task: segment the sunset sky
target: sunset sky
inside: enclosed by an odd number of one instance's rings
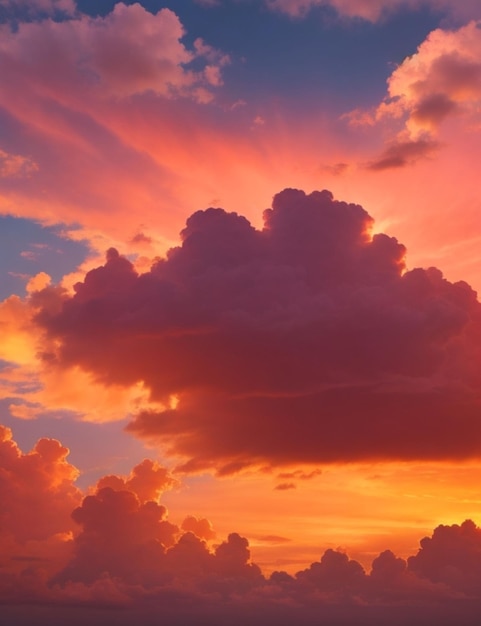
[[[481,6],[479,0],[164,0],[119,3],[101,0],[0,0],[0,604],[12,624],[159,624],[244,624],[477,624],[481,608],[481,307]]]

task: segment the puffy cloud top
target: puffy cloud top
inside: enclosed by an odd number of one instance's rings
[[[30,453],[24,455],[14,441],[10,429],[0,425],[0,490],[2,494],[0,505],[0,524],[3,535],[7,534],[20,543],[30,540],[45,540],[57,534],[70,531],[72,526],[70,518],[71,511],[80,501],[80,491],[72,484],[78,475],[78,470],[66,461],[69,450],[53,439],[40,439]],[[34,517],[35,524],[31,525]]]

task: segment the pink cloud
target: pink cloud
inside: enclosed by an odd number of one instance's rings
[[[37,321],[61,347],[47,355],[51,368],[82,367],[107,384],[131,385],[141,380],[164,409],[138,412],[128,431],[159,444],[167,453],[184,459],[183,469],[193,471],[211,466],[225,475],[252,464],[316,463],[368,459],[427,459],[476,457],[481,432],[476,418],[479,408],[480,305],[467,283],[449,283],[436,268],[404,271],[405,248],[394,239],[379,233],[371,236],[373,221],[361,206],[335,201],[327,190],[308,195],[296,190],[286,190],[274,197],[273,208],[264,211],[265,229],[256,231],[244,217],[215,208],[193,214],[182,232],[182,245],[173,249],[148,272],[138,276],[130,262],[111,249],[105,265],[89,272],[72,297],[49,288],[32,296],[32,304],[40,309]],[[51,313],[43,303],[55,303]]]
[[[34,172],[38,171],[38,165],[30,159],[30,158],[15,154],[9,154],[1,149],[0,152],[0,178],[6,178],[10,177],[19,178],[23,178],[31,176]]]
[[[416,53],[404,60],[388,79],[388,98],[378,107],[376,115],[380,119],[390,117],[401,118],[410,137],[414,139],[427,135],[435,135],[440,125],[449,117],[455,114],[462,115],[472,119],[476,117],[477,106],[481,99],[481,31],[478,24],[473,21],[457,30],[448,30],[438,29],[430,33],[426,40],[420,45]]]
[[[93,18],[80,13],[62,21],[45,20],[31,23],[21,22],[14,31],[4,24],[0,47],[0,68],[5,87],[0,95],[0,114],[3,124],[20,132],[13,133],[8,145],[0,145],[1,211],[10,211],[14,203],[17,212],[45,223],[80,223],[83,228],[75,234],[90,240],[95,248],[99,238],[111,242],[131,239],[139,229],[138,214],[142,208],[142,221],[151,232],[143,233],[164,251],[176,211],[181,211],[178,186],[188,190],[185,161],[193,160],[195,136],[214,132],[215,123],[198,103],[210,101],[221,84],[223,70],[230,58],[199,38],[191,48],[183,42],[184,27],[173,11],[164,8],[153,15],[138,3],[129,5],[118,3],[106,16]],[[158,222],[159,210],[165,213],[161,228]],[[183,143],[182,133],[191,138],[186,148]],[[111,220],[113,205],[118,219]]]
[[[126,97],[138,93],[149,91],[167,96],[179,94],[192,95],[195,88],[202,84],[203,76],[183,67],[195,58],[203,55],[205,51],[189,51],[181,41],[184,34],[183,26],[175,13],[168,9],[161,9],[155,14],[150,13],[139,4],[127,5],[119,2],[106,17],[90,17],[80,14],[73,19],[57,22],[49,20],[32,23],[21,23],[15,33],[4,29],[1,47],[1,64],[6,75],[16,71],[17,77],[12,87],[18,87],[24,79],[30,80],[30,87],[36,94],[47,98],[52,97],[65,104],[86,91],[104,96]],[[47,66],[56,71],[45,72]]]

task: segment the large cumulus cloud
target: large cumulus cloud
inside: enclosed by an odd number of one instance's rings
[[[33,295],[32,305],[38,308],[37,321],[58,346],[43,355],[52,367],[82,366],[106,385],[144,382],[161,408],[136,415],[129,428],[136,434],[160,442],[169,453],[185,457],[189,469],[213,466],[225,473],[249,464],[338,461],[374,458],[464,458],[478,455],[481,438],[479,382],[481,328],[480,305],[467,283],[449,283],[436,268],[405,270],[405,248],[394,239],[380,233],[372,235],[372,219],[361,206],[335,201],[328,191],[310,193],[289,189],[278,194],[264,216],[264,230],[255,230],[244,217],[213,208],[193,214],[182,232],[182,245],[173,249],[148,272],[138,276],[129,260],[110,249],[106,264],[88,273],[72,297],[52,287]]]

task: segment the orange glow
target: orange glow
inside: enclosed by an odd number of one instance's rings
[[[309,480],[293,480],[296,487],[288,490],[274,490],[281,481],[273,474],[247,474],[219,480],[207,476],[189,479],[182,489],[164,494],[163,501],[171,511],[172,520],[189,513],[209,517],[219,537],[223,537],[233,527],[249,538],[253,559],[267,572],[282,569],[293,573],[317,560],[327,548],[341,548],[369,570],[373,559],[382,551],[388,549],[405,558],[418,552],[419,540],[439,524],[452,524],[468,518],[478,522],[481,518],[481,465],[477,463],[455,464],[380,463],[359,465],[324,467],[320,475]],[[308,473],[313,469],[308,467],[304,469]]]

